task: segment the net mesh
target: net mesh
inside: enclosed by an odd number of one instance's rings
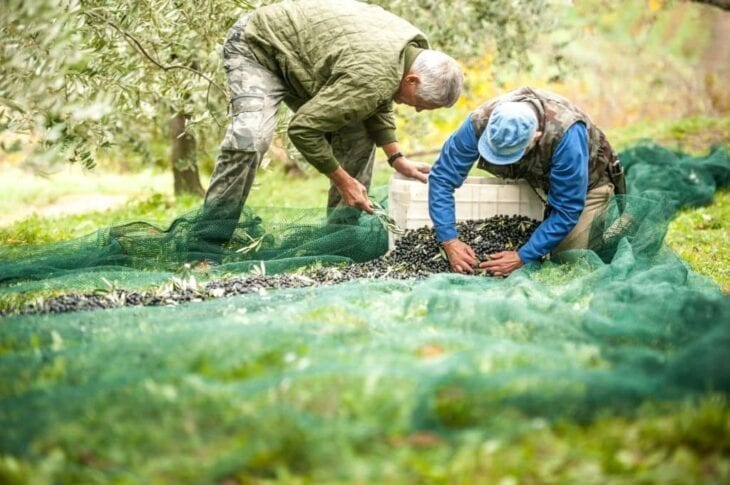
[[[271,290],[171,307],[125,307],[112,310],[4,317],[0,331],[0,451],[35,466],[33,473],[61,480],[224,480],[231,477],[270,477],[290,473],[331,480],[393,478],[396,444],[415,433],[430,433],[449,443],[529,432],[536,419],[585,423],[605,414],[630,415],[647,401],[674,401],[709,392],[730,392],[730,300],[710,279],[693,272],[662,242],[670,219],[679,208],[709,203],[716,189],[728,185],[730,166],[726,150],[718,149],[697,158],[646,143],[630,148],[620,155],[628,173],[629,192],[623,213],[615,203],[599,223],[594,250],[566,252],[558,260],[524,267],[506,279],[440,274],[421,280],[364,280],[317,288]],[[204,262],[209,278],[245,272],[264,261],[269,272],[284,272],[312,264],[344,264],[372,259],[385,253],[388,237],[377,219],[363,215],[357,225],[327,225],[321,211],[259,209],[244,213],[233,242],[225,247],[191,246],[187,233],[196,213],[180,217],[166,231],[142,222],[104,229],[78,240],[40,247],[0,249],[0,290],[5,296],[40,290],[93,290],[103,277],[129,289],[164,282],[186,261]]]

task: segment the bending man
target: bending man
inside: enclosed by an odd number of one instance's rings
[[[205,200],[203,240],[224,242],[231,237],[253,182],[257,168],[272,139],[277,105],[283,100],[294,112],[287,131],[291,141],[307,161],[331,180],[327,208],[345,205],[372,213],[367,193],[371,178],[376,145],[382,148],[391,166],[404,175],[425,182],[430,167],[410,161],[399,152],[392,109],[392,102],[407,104],[419,111],[454,105],[461,91],[464,76],[455,60],[441,52],[430,50],[426,37],[411,24],[379,7],[353,1],[333,0],[304,0],[261,7],[239,19],[229,32],[223,51],[231,99],[232,121],[225,136]]]
[[[472,273],[476,265],[496,275],[506,276],[526,263],[540,260],[549,254],[568,249],[588,247],[592,221],[606,209],[612,195],[625,193],[623,174],[615,153],[602,131],[579,109],[566,99],[551,92],[523,87],[487,102],[473,111],[457,131],[447,140],[429,176],[429,210],[437,238],[447,253],[452,270],[461,273]],[[456,229],[453,191],[462,184],[477,159],[478,167],[505,179],[524,179],[546,200],[546,216],[526,244],[516,251],[504,251],[491,255],[489,260],[479,263],[472,248],[459,240]]]

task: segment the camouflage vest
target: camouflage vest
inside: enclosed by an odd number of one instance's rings
[[[588,132],[589,150],[589,190],[610,182],[607,170],[610,164],[617,160],[616,155],[602,131],[594,125],[588,116],[563,97],[546,91],[522,87],[492,100],[478,107],[472,114],[472,122],[477,138],[484,132],[493,109],[500,103],[509,101],[529,102],[538,112],[538,131],[543,132],[537,144],[517,162],[509,165],[499,165],[493,164],[480,157],[478,163],[478,167],[500,177],[507,179],[525,179],[534,189],[541,189],[546,195],[549,190],[549,175],[552,157],[564,134],[574,123],[580,121],[585,123]]]

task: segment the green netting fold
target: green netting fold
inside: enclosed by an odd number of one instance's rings
[[[102,229],[88,235],[74,240],[31,247],[0,248],[0,287],[27,280],[59,279],[72,282],[74,276],[92,272],[117,272],[128,270],[119,280],[123,286],[136,287],[135,278],[147,279],[141,272],[176,272],[186,264],[212,266],[214,275],[248,271],[265,260],[268,273],[281,273],[316,263],[335,264],[368,261],[384,254],[387,249],[387,234],[376,218],[368,215],[356,216],[352,224],[330,224],[323,210],[262,208],[253,210],[246,208],[240,219],[230,242],[224,245],[194,237],[194,229],[202,220],[203,209],[199,209],[179,217],[167,228],[140,221]],[[205,219],[206,226],[216,227],[219,221]],[[340,212],[353,212],[346,208]]]

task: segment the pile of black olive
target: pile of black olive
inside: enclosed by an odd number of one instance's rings
[[[511,216],[499,215],[486,219],[474,220],[458,223],[457,228],[460,240],[471,246],[480,261],[486,260],[490,254],[507,250],[516,250],[527,241],[539,222],[523,216]],[[383,258],[389,265],[401,265],[406,272],[419,273],[437,273],[450,271],[450,267],[444,253],[435,239],[433,229],[425,227],[419,229],[408,231],[398,242],[395,248]]]
[[[314,269],[291,274],[271,275],[255,274],[213,281],[199,285],[169,285],[154,292],[137,292],[118,289],[81,295],[71,294],[48,298],[41,302],[28,304],[17,312],[21,314],[55,313],[129,306],[154,306],[169,305],[258,292],[274,289],[288,289],[337,284],[358,279],[421,279],[435,273],[449,272],[450,268],[445,252],[441,249],[431,228],[423,227],[415,230],[408,230],[398,239],[394,249],[382,257],[372,261],[341,267],[330,267]],[[500,215],[485,219],[467,221],[456,224],[460,239],[471,246],[480,260],[486,260],[489,254],[506,250],[516,250],[527,241],[540,222],[521,216],[511,216]]]

